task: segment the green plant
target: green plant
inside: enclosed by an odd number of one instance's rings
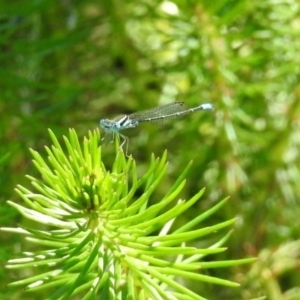
[[[20,185],[15,190],[26,203],[26,207],[10,201],[8,202],[25,217],[39,224],[39,230],[27,225],[20,228],[2,228],[2,230],[22,234],[31,242],[48,249],[24,253],[24,258],[13,259],[8,262],[7,268],[12,269],[27,268],[31,269],[40,268],[38,275],[33,273],[25,279],[10,284],[14,286],[24,286],[27,291],[37,292],[43,290],[51,291],[47,299],[69,299],[78,295],[79,299],[202,299],[204,298],[175,281],[177,277],[234,287],[240,284],[218,278],[201,274],[202,269],[232,266],[253,261],[253,258],[230,261],[222,261],[200,262],[205,256],[224,251],[222,246],[229,236],[230,231],[209,247],[200,249],[186,244],[233,225],[235,218],[206,228],[198,228],[199,223],[213,214],[225,204],[227,199],[223,200],[191,221],[175,230],[170,230],[177,217],[193,205],[203,194],[204,188],[187,201],[177,199],[185,184],[185,177],[191,165],[189,164],[165,196],[157,204],[149,205],[148,202],[167,170],[166,153],[159,159],[152,157],[149,169],[142,177],[138,178],[135,161],[131,157],[127,159],[119,148],[118,139],[116,143],[117,155],[111,171],[107,170],[101,159],[100,135],[98,130],[90,133],[81,146],[75,131],[70,129],[69,138],[64,137],[67,155],[52,131],[50,133],[54,145],[50,148],[46,147],[49,162],[46,162],[38,152],[31,150],[36,167],[42,175],[41,181],[28,175],[35,192]],[[140,196],[136,197],[136,193],[143,190]]]

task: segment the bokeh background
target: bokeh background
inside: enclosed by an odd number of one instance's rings
[[[205,195],[193,208],[183,216],[181,221],[189,220],[212,206],[225,197],[230,196],[229,204],[203,225],[210,225],[238,216],[233,234],[227,243],[228,251],[208,259],[234,259],[257,256],[258,260],[255,264],[204,272],[241,283],[241,288],[235,289],[190,283],[190,288],[211,299],[248,299],[264,295],[271,300],[291,300],[300,299],[299,255],[300,251],[300,208],[299,204],[300,180],[300,2],[296,0],[183,1],[133,0],[92,1],[50,0],[20,1],[0,1],[0,226],[16,226],[24,221],[5,201],[22,202],[13,189],[18,184],[30,186],[24,175],[40,176],[33,166],[29,148],[44,152],[44,146],[51,144],[47,128],[51,128],[60,139],[73,127],[82,139],[88,131],[99,127],[99,118],[110,118],[123,113],[128,114],[175,101],[184,101],[190,108],[209,101],[215,105],[214,112],[198,112],[165,126],[145,125],[123,132],[130,137],[129,151],[136,161],[141,175],[148,168],[151,154],[161,156],[164,150],[168,150],[169,170],[152,201],[157,201],[165,193],[188,163],[193,159],[193,165],[189,174],[184,197],[189,197],[205,186]],[[43,295],[26,295],[20,289],[14,290],[6,287],[9,282],[31,275],[32,270],[8,271],[3,268],[7,259],[21,256],[19,252],[33,249],[21,237],[1,232],[0,299],[43,299]],[[109,168],[114,158],[114,147],[111,143],[103,149],[103,162]]]

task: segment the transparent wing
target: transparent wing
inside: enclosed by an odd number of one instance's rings
[[[161,106],[156,107],[151,109],[138,112],[132,114],[128,116],[131,120],[141,122],[161,123],[170,121],[171,120],[177,118],[181,116],[175,115],[175,113],[184,111],[188,110],[188,108],[184,102],[175,102]],[[165,118],[153,119],[152,121],[151,118],[153,118],[164,117],[165,115]]]

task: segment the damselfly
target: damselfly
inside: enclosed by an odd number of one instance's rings
[[[121,147],[128,141],[128,137],[120,133],[121,130],[138,126],[141,123],[161,123],[165,122],[182,117],[183,116],[199,110],[213,110],[214,106],[209,103],[202,104],[194,108],[188,108],[184,102],[175,102],[165,105],[156,107],[151,109],[138,112],[128,115],[123,115],[119,116],[114,119],[100,119],[100,126],[105,130],[106,134],[105,139],[108,136],[112,136],[112,140],[115,135],[119,135],[124,140]],[[127,142],[126,154],[127,154],[128,143]]]

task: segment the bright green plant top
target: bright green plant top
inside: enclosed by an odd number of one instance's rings
[[[205,299],[177,282],[176,278],[181,277],[186,279],[235,287],[239,284],[219,278],[203,275],[201,270],[207,268],[217,268],[251,262],[253,258],[231,261],[221,261],[201,262],[205,256],[227,250],[222,245],[229,238],[230,232],[210,247],[201,249],[185,245],[234,224],[236,218],[201,229],[200,222],[210,217],[226,203],[225,199],[175,231],[171,229],[176,218],[197,202],[204,192],[204,188],[188,200],[179,200],[178,196],[185,185],[185,177],[191,165],[189,164],[171,188],[158,203],[148,206],[148,201],[167,170],[166,151],[161,158],[152,158],[147,172],[140,179],[137,175],[135,162],[132,157],[126,158],[116,141],[116,158],[111,170],[107,170],[101,158],[100,135],[99,131],[90,132],[81,145],[74,130],[70,130],[69,138],[64,137],[66,150],[65,152],[52,131],[49,131],[54,144],[51,148],[46,147],[48,162],[38,152],[31,150],[35,165],[41,174],[41,180],[29,176],[34,192],[20,185],[16,190],[25,203],[26,207],[10,201],[9,204],[16,208],[23,216],[37,223],[34,228],[2,228],[2,230],[22,234],[31,242],[40,246],[41,250],[33,252],[23,252],[23,258],[9,260],[8,269],[33,268],[40,268],[39,274],[12,283],[13,286],[23,286],[27,291],[56,290],[46,299],[68,299],[77,295],[85,299]],[[137,189],[144,191],[136,196]]]

